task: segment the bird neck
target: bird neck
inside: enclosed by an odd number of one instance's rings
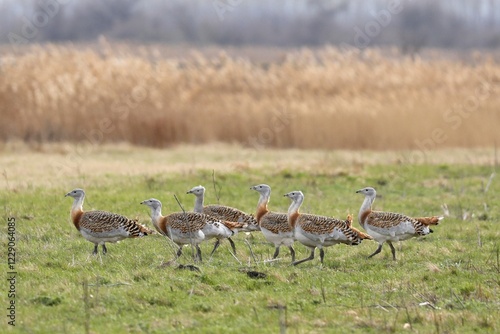
[[[262,216],[269,212],[268,208],[268,204],[270,197],[271,196],[267,194],[260,194],[259,202],[258,202],[256,214],[256,219],[259,224],[262,217]]]
[[[304,198],[301,196],[293,200],[288,210],[288,215],[290,215],[294,213],[298,213],[301,206],[303,202]]]
[[[358,216],[358,220],[360,224],[360,225],[364,226],[364,218],[366,217],[367,213],[371,212],[371,208],[375,198],[374,196],[366,196],[361,206]]]
[[[295,226],[297,219],[300,215],[299,210],[304,199],[303,195],[299,197],[294,199],[291,204],[288,210],[288,222],[292,229],[292,231],[295,227]]]
[[[77,230],[80,230],[79,224],[81,216],[83,213],[83,208],[84,196],[79,197],[75,198],[71,209],[71,218]]]
[[[81,197],[74,198],[74,201],[72,207],[72,211],[83,211],[84,196],[79,196]]]
[[[156,207],[158,208],[151,208],[151,219],[153,224],[158,231],[161,231],[160,226],[159,226],[161,221],[163,217],[161,213],[161,207]]]
[[[204,202],[204,194],[200,194],[202,195],[196,196],[194,208],[194,212],[202,213],[203,212]]]

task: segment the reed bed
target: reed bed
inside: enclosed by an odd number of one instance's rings
[[[84,142],[94,145],[118,142],[157,147],[186,143],[193,144],[218,142],[235,143],[258,149],[266,147],[311,149],[410,149],[425,150],[450,147],[484,147],[496,145],[500,140],[500,97],[498,93],[500,80],[500,66],[489,54],[471,53],[468,61],[450,57],[412,58],[404,56],[393,50],[370,49],[359,52],[329,47],[318,49],[285,50],[280,57],[264,62],[223,52],[207,54],[191,50],[184,56],[167,57],[158,46],[138,46],[115,44],[103,41],[93,46],[53,45],[33,46],[21,53],[8,52],[4,47],[0,59],[0,141],[22,140],[28,142]]]

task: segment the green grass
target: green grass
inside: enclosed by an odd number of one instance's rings
[[[500,229],[499,179],[494,179],[487,193],[483,192],[493,169],[488,166],[453,165],[392,165],[358,166],[351,172],[316,173],[292,170],[269,171],[246,169],[238,172],[216,173],[216,181],[220,189],[220,202],[250,212],[254,211],[259,196],[248,188],[257,183],[269,183],[273,189],[270,208],[276,211],[288,209],[289,201],[281,195],[292,190],[302,190],[307,197],[301,211],[343,218],[350,212],[356,215],[363,198],[354,191],[370,184],[376,188],[380,196],[375,203],[375,208],[418,216],[442,214],[441,204],[447,203],[451,214],[427,237],[403,242],[397,249],[398,261],[394,262],[386,244],[380,254],[370,259],[365,258],[377,248],[376,242],[366,241],[355,247],[339,245],[327,249],[323,267],[319,262],[319,253],[315,260],[290,268],[288,248],[281,249],[280,261],[267,262],[274,250],[259,233],[235,236],[239,262],[229,254],[229,243],[224,242],[212,259],[208,258],[213,242],[202,244],[204,262],[198,266],[202,272],[175,269],[177,265],[161,266],[175,256],[173,244],[159,234],[109,245],[107,256],[91,256],[93,244],[83,239],[68,220],[72,199],[62,197],[69,189],[65,186],[44,187],[28,186],[1,190],[0,203],[4,210],[1,231],[2,246],[6,249],[7,217],[17,218],[17,320],[15,330],[25,333],[81,333],[88,329],[92,333],[159,333],[172,332],[195,333],[276,333],[280,331],[292,333],[377,333],[381,332],[452,333],[500,332]],[[203,184],[207,189],[207,204],[217,202],[212,185],[212,170],[194,170],[186,173],[134,176],[126,177],[109,174],[95,178],[80,175],[77,184],[88,192],[84,209],[103,209],[138,218],[151,227],[147,209],[138,203],[152,196],[164,203],[164,214],[180,210],[173,196],[177,195],[187,210],[192,208],[194,197],[184,193],[194,185]],[[185,247],[184,254],[177,263],[193,264],[191,248]],[[244,270],[254,270],[267,274],[265,279],[249,279]],[[296,243],[297,258],[309,255],[306,248]],[[13,330],[2,315],[2,328]],[[4,310],[7,304],[6,293],[2,292]],[[84,283],[88,284],[88,293],[84,293]],[[462,220],[464,212],[468,213],[468,219]],[[255,259],[250,255],[249,246],[255,255]]]

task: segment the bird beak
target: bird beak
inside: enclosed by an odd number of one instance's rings
[[[64,198],[65,197],[69,196],[69,194],[71,193],[69,193],[65,194]]]
[[[191,192],[192,191],[187,191],[186,194],[190,194]]]
[[[362,192],[362,189],[358,190],[355,192],[358,193]]]
[[[144,204],[145,202],[146,201],[142,201],[141,203],[140,201],[140,204]]]

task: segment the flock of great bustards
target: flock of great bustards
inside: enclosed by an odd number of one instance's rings
[[[316,247],[320,249],[321,264],[324,258],[324,248],[340,243],[351,245],[358,245],[365,239],[378,241],[378,247],[370,257],[380,253],[383,244],[387,242],[391,248],[393,259],[396,260],[394,242],[405,240],[413,237],[426,235],[432,232],[429,225],[437,225],[443,217],[411,217],[401,214],[389,212],[372,211],[372,205],[376,197],[375,188],[368,187],[355,191],[365,196],[358,215],[359,223],[365,230],[365,234],[352,226],[353,217],[349,214],[345,220],[298,212],[305,197],[301,191],[293,191],[284,195],[292,200],[287,213],[280,213],[269,211],[268,207],[271,191],[270,185],[260,184],[250,188],[260,194],[255,216],[231,207],[220,205],[203,205],[205,188],[199,185],[186,192],[196,196],[194,212],[178,212],[163,216],[161,212],[162,205],[159,200],[153,198],[140,202],[150,208],[152,222],[156,230],[179,246],[177,257],[181,255],[183,246],[189,244],[196,248],[196,257],[200,262],[202,257],[199,245],[203,241],[215,238],[216,242],[211,254],[215,251],[223,239],[228,239],[235,255],[236,249],[231,237],[239,231],[261,231],[266,240],[275,245],[274,260],[279,254],[279,249],[282,244],[290,249],[293,266],[313,259]],[[104,211],[83,211],[85,192],[81,189],[74,189],[65,195],[75,198],[71,210],[71,219],[84,238],[95,244],[93,253],[97,255],[98,245],[102,245],[103,254],[107,253],[106,242],[115,242],[128,238],[141,237],[155,232],[144,225],[121,215]],[[310,257],[296,261],[293,245],[296,240],[311,250]]]

